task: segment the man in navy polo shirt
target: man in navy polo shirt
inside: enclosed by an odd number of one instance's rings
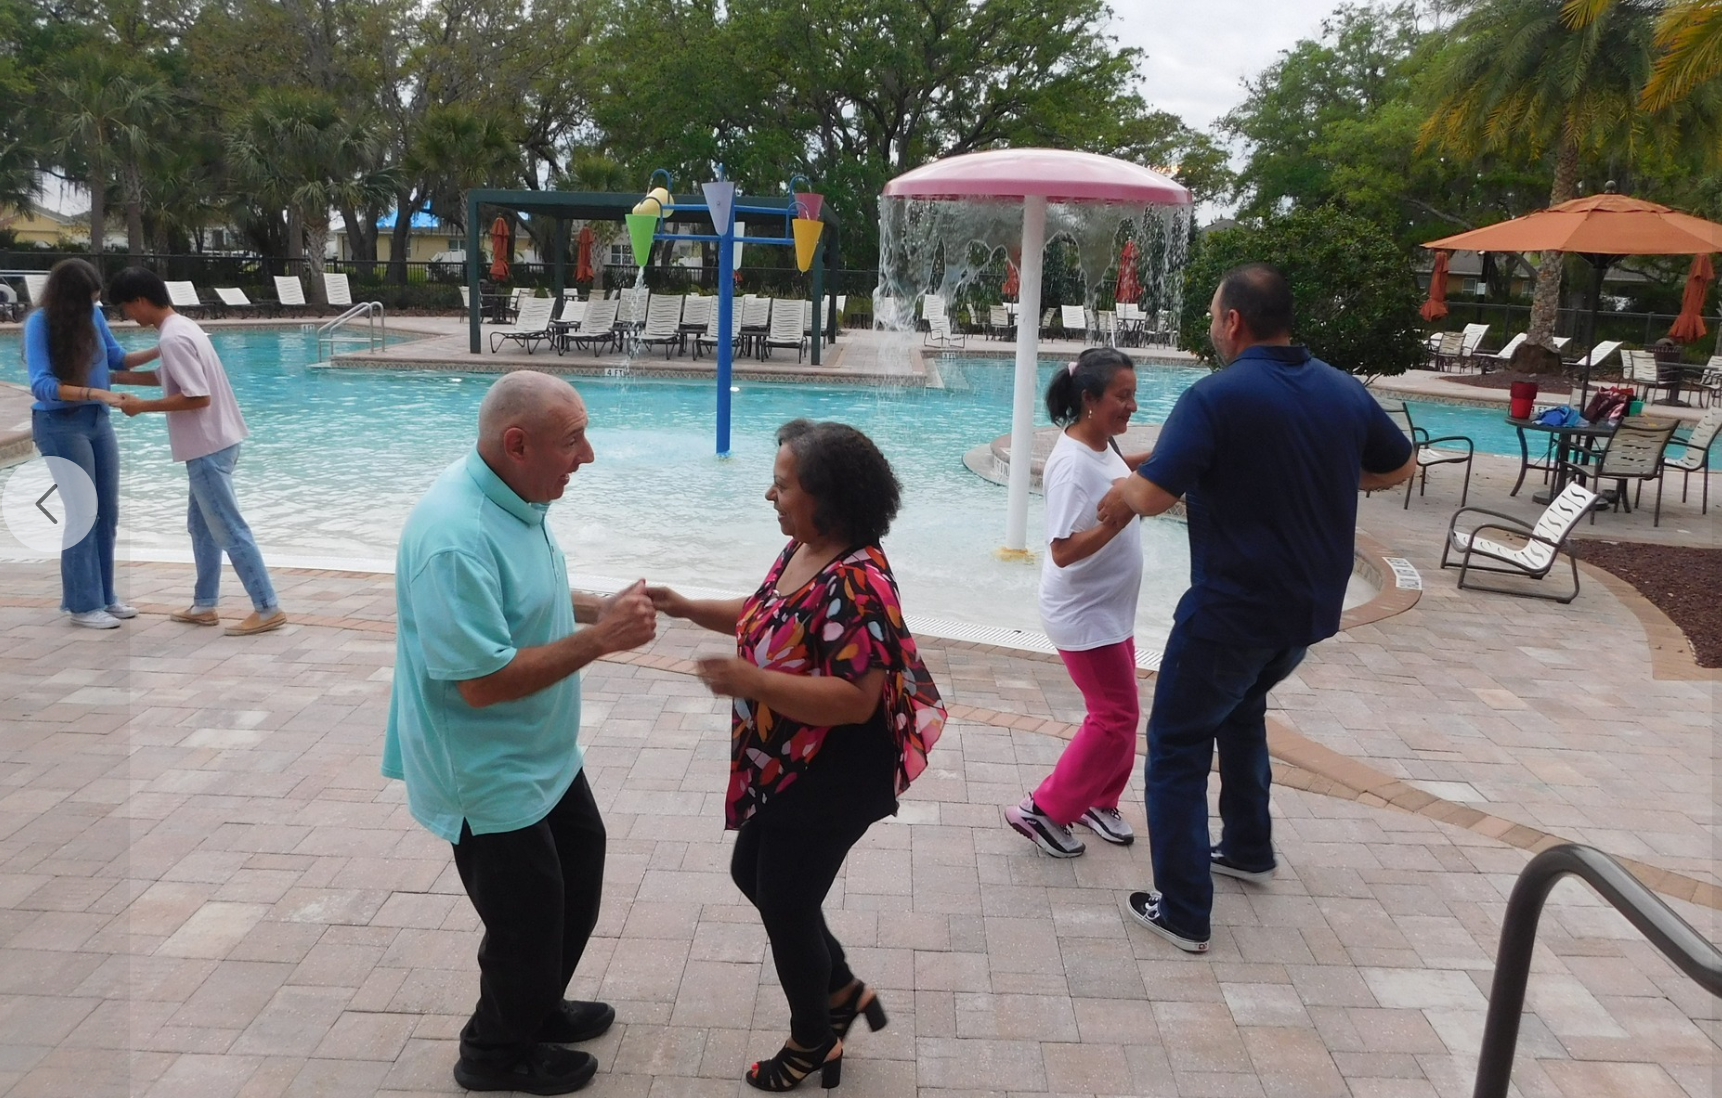
[[[1131,893],[1128,906],[1139,921],[1186,952],[1208,950],[1214,872],[1261,883],[1276,870],[1269,811],[1270,768],[1265,725],[1267,693],[1299,664],[1309,646],[1337,632],[1347,580],[1352,572],[1357,492],[1399,484],[1416,470],[1412,445],[1360,383],[1291,342],[1292,297],[1283,275],[1267,264],[1251,264],[1227,272],[1212,298],[1210,336],[1223,368],[1184,392],[1162,429],[1156,448],[1136,474],[1120,480],[1098,507],[1103,523],[1163,512],[1185,498],[1191,554],[1191,586],[1179,602],[1160,667],[1147,730],[1146,800],[1155,891]],[[1221,778],[1219,844],[1210,847],[1205,790],[1216,744]]]

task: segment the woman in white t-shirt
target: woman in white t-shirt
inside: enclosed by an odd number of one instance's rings
[[[1139,707],[1133,634],[1142,566],[1141,537],[1134,517],[1119,526],[1099,522],[1095,507],[1117,479],[1130,475],[1148,454],[1123,455],[1113,438],[1125,431],[1136,408],[1136,378],[1131,359],[1114,348],[1091,348],[1053,377],[1044,399],[1053,422],[1065,428],[1045,463],[1043,475],[1048,546],[1041,577],[1039,600],[1044,627],[1085,700],[1086,718],[1051,773],[1032,794],[1004,811],[1010,825],[1056,858],[1082,855],[1086,846],[1072,834],[1071,825],[1080,822],[1108,842],[1128,846],[1135,834],[1116,808],[1134,764]]]

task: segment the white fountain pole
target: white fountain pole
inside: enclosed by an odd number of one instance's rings
[[[1019,303],[1008,486],[1006,544],[1000,555],[1008,558],[1033,559],[1027,548],[1027,512],[1033,449],[1033,406],[1037,396],[1038,336],[1047,198],[1031,195],[1024,198],[1021,260],[1019,267]]]

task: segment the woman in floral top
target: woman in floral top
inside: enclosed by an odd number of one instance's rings
[[[761,913],[791,1013],[791,1037],[777,1057],[756,1063],[744,1078],[759,1090],[788,1091],[818,1067],[826,1088],[838,1082],[843,1039],[859,1014],[877,1031],[887,1020],[876,994],[848,970],[842,948],[824,923],[821,905],[848,851],[873,822],[896,811],[897,797],[922,770],[945,721],[945,710],[903,621],[896,585],[879,542],[898,509],[899,487],[887,461],[865,434],[845,425],[796,420],[781,428],[772,485],[766,494],[789,541],[756,593],[742,600],[691,600],[663,587],[647,589],[660,611],[736,637],[738,656],[700,660],[700,676],[715,694],[734,698],[731,775],[726,802],[726,827],[738,830],[731,870],[735,883]]]

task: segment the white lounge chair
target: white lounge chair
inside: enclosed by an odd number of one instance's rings
[[[624,328],[638,328],[644,324],[651,292],[645,287],[631,288],[621,290],[619,301],[618,325]]]
[[[537,343],[553,340],[554,334],[550,326],[556,301],[552,298],[530,297],[523,302],[512,328],[491,332],[491,351],[495,354],[501,343],[511,341],[519,343],[530,356]]]
[[[1452,516],[1442,551],[1441,568],[1459,568],[1458,586],[1462,589],[1476,589],[1570,603],[1579,592],[1577,564],[1569,549],[1567,556],[1571,566],[1572,591],[1564,596],[1477,583],[1472,573],[1495,573],[1542,581],[1552,572],[1567,539],[1581,518],[1591,510],[1597,495],[1581,484],[1573,483],[1554,499],[1534,523],[1528,524],[1512,516],[1479,508],[1463,507]],[[1457,528],[1461,517],[1467,513],[1486,516],[1493,521],[1480,523],[1467,531]],[[1512,541],[1483,536],[1485,530],[1507,535]]]
[[[765,352],[762,341],[768,333],[772,307],[772,298],[750,294],[743,297],[739,315],[733,315],[733,332],[740,339],[744,354],[749,345],[756,342],[760,343],[759,358],[763,360]]]
[[[1589,353],[1578,360],[1575,365],[1581,368],[1588,368],[1594,370],[1615,353],[1622,345],[1621,341],[1604,341],[1595,345]]]
[[[224,311],[229,310],[239,310],[246,311],[254,315],[260,310],[260,306],[250,300],[242,289],[234,287],[229,288],[217,287],[213,290],[220,301]]]
[[[199,315],[208,308],[201,299],[193,283],[189,281],[165,281],[171,304],[176,311],[190,315]]]
[[[643,328],[638,337],[638,344],[643,347],[662,345],[666,347],[666,359],[670,359],[672,351],[682,346],[683,338],[680,328],[684,298],[679,295],[653,295],[648,304]]]
[[[1512,337],[1505,345],[1498,350],[1478,357],[1486,364],[1492,364],[1498,368],[1505,369],[1509,364],[1514,353],[1527,338],[1527,332],[1520,332]]]
[[[1491,325],[1484,323],[1466,324],[1461,332],[1462,340],[1461,355],[1468,359],[1476,354]]]
[[[333,307],[343,308],[351,307],[354,303],[351,293],[350,283],[347,274],[324,272],[323,277],[327,304]]]
[[[800,302],[788,299],[778,299],[773,302],[768,331],[762,343],[762,358],[768,357],[771,349],[779,347],[795,347],[800,363],[808,343],[808,337],[803,333],[802,313]]]
[[[707,348],[715,350],[719,340],[718,323],[718,310],[714,307],[710,312],[704,330],[694,336],[694,356],[697,360]],[[732,314],[732,356],[740,344],[739,336],[733,335],[735,319]]]
[[[1707,514],[1708,481],[1710,473],[1710,450],[1722,428],[1722,408],[1710,408],[1692,429],[1687,437],[1671,439],[1669,446],[1685,448],[1679,457],[1664,457],[1664,468],[1683,472],[1682,502],[1686,501],[1690,476],[1694,473],[1700,474],[1702,487],[1702,501],[1701,514]]]
[[[566,336],[565,342],[572,345],[589,346],[596,355],[601,346],[608,344],[619,344],[616,329],[616,323],[620,302],[616,297],[588,301],[578,332]]]
[[[1078,305],[1062,305],[1060,309],[1060,325],[1067,337],[1072,333],[1077,333],[1076,338],[1086,340],[1089,329],[1089,325],[1085,309]]]
[[[929,294],[923,300],[923,317],[928,326],[923,345],[946,346],[962,346],[967,337],[959,331],[954,330],[950,322],[948,310],[942,297]]]
[[[1710,358],[1697,383],[1692,387],[1698,396],[1700,405],[1706,407],[1711,406],[1722,391],[1722,355],[1717,355]]]
[[[22,275],[29,306],[33,308],[40,306],[48,277],[47,273],[26,272]]]
[[[303,286],[298,276],[273,276],[277,297],[277,307],[284,310],[291,309],[304,313],[310,307],[304,293]]]

